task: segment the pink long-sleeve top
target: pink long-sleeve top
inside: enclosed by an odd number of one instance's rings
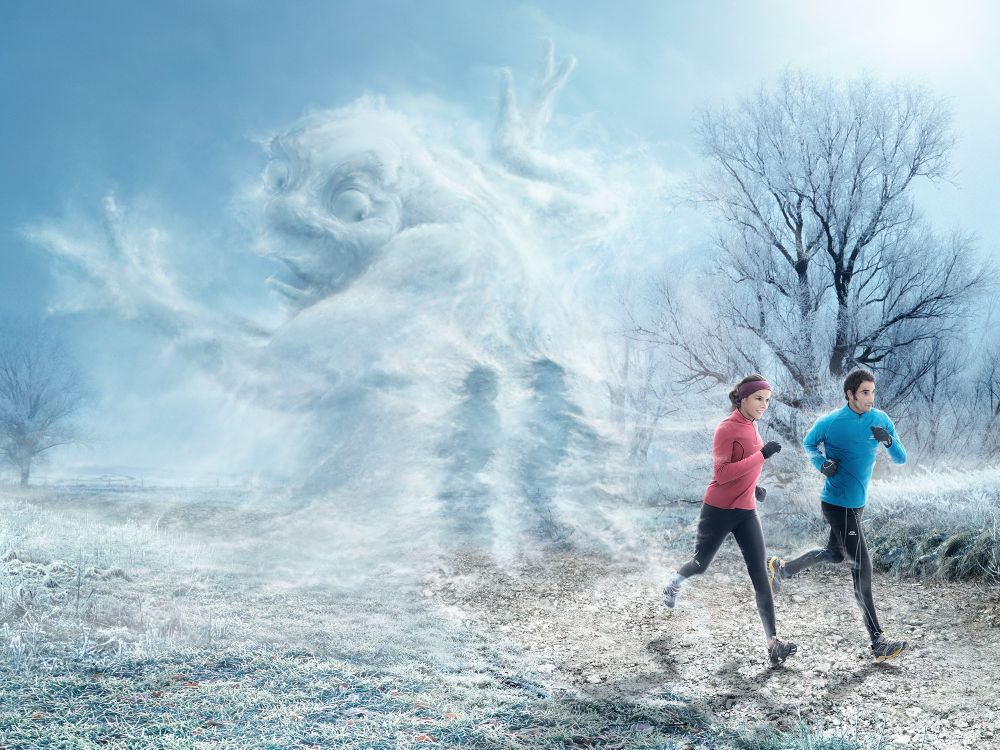
[[[713,443],[713,478],[706,491],[704,498],[704,503],[721,508],[752,509],[756,508],[755,488],[765,460],[760,450],[763,444],[754,421],[746,418],[738,409],[720,423],[715,432]]]

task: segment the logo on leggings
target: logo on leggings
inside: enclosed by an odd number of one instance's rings
[[[848,532],[848,536],[857,536],[856,532],[853,530],[852,530]]]
[[[693,561],[696,566],[700,567],[703,565],[696,559],[693,560]]]

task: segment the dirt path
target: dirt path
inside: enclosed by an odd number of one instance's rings
[[[795,730],[803,720],[812,732],[882,741],[882,747],[982,748],[1000,745],[1000,591],[971,583],[905,582],[881,575],[874,584],[882,622],[891,637],[909,640],[913,648],[897,661],[876,666],[870,661],[863,623],[852,596],[849,570],[845,567],[809,570],[789,583],[776,602],[780,634],[798,642],[800,650],[782,669],[771,669],[766,663],[762,634],[746,572],[735,550],[723,549],[708,574],[689,582],[675,611],[662,605],[660,590],[678,556],[634,563],[614,563],[562,553],[504,571],[479,558],[459,558],[428,579],[426,593],[443,609],[488,636],[526,654],[551,681],[596,696],[626,696],[655,705],[683,699],[711,712],[718,722],[734,728],[764,724],[781,731]]]
[[[914,647],[897,662],[875,666],[866,653],[867,643],[846,567],[813,569],[795,578],[777,598],[779,633],[798,642],[801,651],[783,669],[769,669],[748,578],[735,548],[727,543],[706,575],[690,580],[675,611],[663,606],[661,589],[685,551],[664,553],[630,561],[614,561],[572,553],[553,553],[504,568],[488,557],[458,556],[426,576],[420,608],[439,616],[517,656],[549,688],[564,688],[597,702],[622,698],[657,709],[683,703],[710,715],[719,726],[735,729],[765,725],[779,731],[796,731],[801,720],[811,731],[862,739],[871,747],[991,748],[1000,744],[1000,589],[973,583],[911,582],[878,575],[874,587],[881,620],[891,637],[909,639]],[[66,514],[65,522],[86,521],[95,514],[120,521],[137,518],[143,527],[121,531],[128,536],[149,525],[181,532],[186,545],[214,542],[204,565],[218,569],[218,585],[229,585],[225,572],[243,583],[220,598],[210,590],[214,577],[179,595],[167,570],[146,582],[115,577],[99,584],[108,590],[108,614],[121,619],[126,610],[112,605],[142,597],[147,628],[155,613],[150,602],[161,601],[165,619],[176,607],[192,621],[228,622],[231,606],[261,613],[255,621],[243,623],[258,636],[272,615],[283,634],[311,640],[329,624],[323,617],[344,618],[328,595],[316,595],[315,613],[296,610],[302,633],[290,625],[281,592],[305,586],[310,579],[295,577],[296,568],[267,571],[275,582],[288,584],[273,597],[258,588],[252,570],[234,567],[263,555],[272,518],[213,503],[172,503],[159,507],[138,499],[38,498],[38,508]],[[345,638],[367,638],[376,650],[384,632],[371,632],[361,621]],[[54,595],[72,589],[71,570],[66,581],[51,590],[40,584],[38,590]],[[100,526],[87,532],[98,542],[106,537]],[[440,635],[428,624],[428,637],[434,643]],[[287,558],[293,551],[271,539]],[[322,558],[315,565],[330,570],[330,560]],[[385,584],[390,598],[398,582]]]

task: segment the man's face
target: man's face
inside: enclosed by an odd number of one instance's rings
[[[847,392],[849,403],[852,409],[859,413],[865,413],[873,409],[875,389],[875,383],[868,381],[863,381],[854,392],[849,391]]]

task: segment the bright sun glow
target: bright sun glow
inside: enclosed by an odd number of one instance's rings
[[[873,59],[903,70],[927,72],[952,68],[969,62],[969,58],[979,47],[977,42],[983,34],[992,6],[979,1],[942,3],[925,0],[888,0],[883,2],[865,3],[864,10],[857,15],[858,19],[867,18],[868,22],[856,40],[865,47]]]

